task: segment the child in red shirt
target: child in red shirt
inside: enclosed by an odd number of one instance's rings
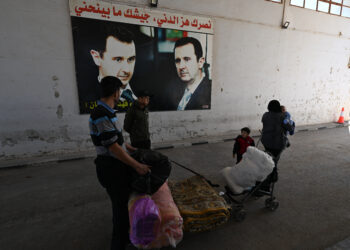
[[[250,132],[250,129],[247,127],[245,127],[241,129],[241,135],[240,135],[236,137],[235,142],[233,149],[233,158],[235,158],[236,153],[237,155],[237,160],[236,164],[240,162],[242,160],[242,156],[246,151],[248,146],[255,146],[255,143],[253,139],[249,136]]]

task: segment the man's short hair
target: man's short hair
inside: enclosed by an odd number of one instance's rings
[[[250,132],[250,129],[247,127],[245,127],[241,129],[241,132],[245,131],[245,133],[246,131],[249,136]]]
[[[119,90],[122,85],[122,84],[121,80],[116,77],[112,76],[107,76],[102,79],[100,85],[101,95],[102,99],[104,97],[109,97],[113,95],[117,90]]]
[[[203,52],[201,44],[198,40],[192,37],[184,37],[176,41],[174,49],[174,52],[176,48],[182,46],[189,44],[192,44],[194,48],[195,54],[197,58],[197,62],[203,56]]]
[[[111,36],[115,38],[121,42],[130,44],[134,41],[134,37],[133,33],[128,30],[124,27],[120,25],[116,24],[112,22],[108,22],[101,25],[97,35],[98,36],[95,47],[94,49],[99,52],[101,57],[103,57],[103,53],[105,52],[106,48],[107,39],[110,35]]]

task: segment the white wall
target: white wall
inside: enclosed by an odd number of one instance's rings
[[[196,136],[221,134],[246,126],[259,129],[261,116],[265,112],[268,101],[274,98],[279,99],[288,108],[298,125],[302,125],[336,121],[342,106],[346,109],[346,119],[350,108],[350,71],[347,67],[350,55],[350,19],[329,15],[286,5],[286,19],[291,23],[289,29],[280,29],[283,5],[260,0],[223,0],[219,1],[205,0],[159,0],[158,8],[185,14],[211,16],[215,21],[214,31],[212,109],[208,111],[162,112],[150,113],[150,124],[153,142],[176,140]],[[1,12],[0,21],[0,113],[0,158],[20,157],[65,152],[83,151],[91,147],[88,129],[88,115],[79,115],[77,88],[74,65],[72,36],[68,4],[68,0],[1,0],[0,5]],[[116,1],[138,6],[147,6],[148,0],[134,0],[132,1]]]

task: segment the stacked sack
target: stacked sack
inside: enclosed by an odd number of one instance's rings
[[[211,230],[227,222],[230,215],[230,208],[222,197],[208,184],[206,180],[199,176],[193,176],[193,177],[180,181],[170,183],[171,192],[172,192],[174,200],[179,209],[184,221],[184,230],[191,232],[199,232]]]
[[[249,146],[243,156],[242,160],[236,165],[232,167],[228,167],[222,170],[221,172],[230,188],[234,193],[239,194],[245,190],[255,186],[256,182],[258,181],[262,182],[272,171],[275,166],[274,162],[271,156],[264,152],[254,147]]]
[[[132,195],[129,201],[130,236],[130,239],[133,245],[139,248],[147,249],[164,247],[170,245],[174,247],[182,240],[183,234],[182,227],[183,225],[183,221],[178,209],[175,204],[167,183],[165,182],[156,193],[151,196],[149,195]]]
[[[148,248],[159,248],[171,245],[174,249],[178,243],[182,240],[183,234],[183,229],[182,231],[183,224],[183,220],[171,194],[169,187],[166,182],[156,193],[152,195],[152,198],[159,209],[161,217],[161,222],[160,229],[156,238],[149,246]]]

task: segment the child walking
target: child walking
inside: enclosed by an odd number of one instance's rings
[[[241,129],[241,135],[240,135],[236,137],[235,142],[233,149],[233,158],[235,158],[236,153],[237,155],[237,160],[236,164],[240,162],[242,160],[242,156],[246,151],[248,146],[255,146],[255,143],[253,139],[249,136],[250,132],[250,129],[247,127],[245,127]]]

